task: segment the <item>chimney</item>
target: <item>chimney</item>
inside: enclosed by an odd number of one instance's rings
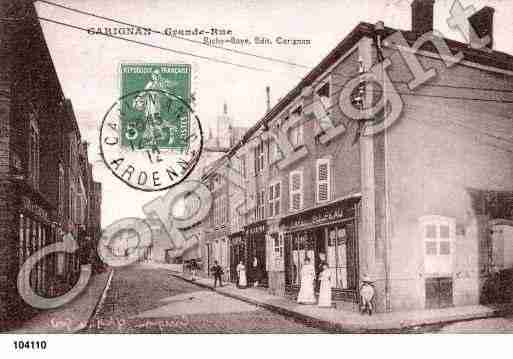
[[[470,25],[475,31],[470,30],[469,32],[470,40],[470,46],[476,48],[481,48],[485,47],[489,49],[493,49],[493,20],[494,8],[486,6],[481,9],[468,18]],[[486,41],[484,38],[489,35],[489,41]]]
[[[433,20],[434,6],[435,0],[415,0],[411,3],[412,15],[412,31],[420,35],[429,32],[433,31]]]
[[[269,112],[271,108],[270,103],[270,86],[266,86],[266,102],[267,110],[265,111]]]

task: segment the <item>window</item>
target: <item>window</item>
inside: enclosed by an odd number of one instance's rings
[[[282,183],[278,182],[269,186],[269,217],[272,217],[280,215],[280,204],[281,188],[281,184]]]
[[[69,136],[69,151],[70,151],[69,155],[71,168],[74,168],[76,160],[75,157],[76,152],[75,145],[75,137],[74,133],[70,133]]]
[[[243,178],[246,178],[246,173],[247,175],[246,168],[246,156],[244,155],[240,157],[241,170],[241,174]]]
[[[303,204],[303,180],[302,171],[294,171],[290,173],[289,177],[290,207],[289,205],[291,211],[296,211],[302,208]]]
[[[282,235],[274,234],[272,235],[273,239],[273,243],[275,259],[276,257],[280,258],[283,258],[284,254],[284,244],[283,237]]]
[[[318,159],[316,169],[316,194],[317,202],[322,202],[329,201],[330,197],[330,159]]]
[[[255,174],[258,174],[262,172],[264,168],[264,143],[261,139],[257,145],[254,150],[255,166]]]
[[[40,163],[39,165],[40,148],[39,131],[38,127],[37,122],[35,118],[31,118],[30,122],[29,137],[29,164],[28,169],[29,175],[28,175],[30,182],[34,188],[38,189],[39,187]]]
[[[256,216],[256,220],[261,220],[265,218],[265,192],[266,191],[262,190],[258,192],[257,193],[257,203]]]
[[[74,187],[72,183],[70,183],[69,194],[69,218],[71,222],[74,222],[75,218],[74,214],[75,206],[74,191]]]
[[[271,140],[269,144],[270,148],[270,157],[269,161],[271,165],[272,164],[278,161],[283,158],[281,151],[276,141],[275,140]]]
[[[425,271],[428,273],[448,273],[452,272],[452,263],[453,247],[452,243],[455,237],[455,227],[454,220],[446,217],[438,216],[427,216],[420,218],[424,245],[424,251]]]
[[[331,107],[330,86],[330,82],[326,81],[321,87],[317,89],[316,94],[321,102],[321,103],[326,111],[327,110]]]
[[[62,216],[64,214],[65,196],[65,188],[64,179],[65,181],[64,174],[64,169],[61,162],[60,164],[59,162],[59,167],[58,190],[58,202],[58,206],[59,216]]]
[[[303,125],[301,120],[297,119],[298,115],[300,118],[302,114],[302,106],[298,106],[295,110],[291,112],[291,119],[295,124],[290,128],[289,133],[289,138],[291,143],[294,148],[296,148],[303,145]]]

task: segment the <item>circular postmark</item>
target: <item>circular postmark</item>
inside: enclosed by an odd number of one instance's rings
[[[132,188],[148,192],[165,190],[180,183],[192,172],[200,157],[203,147],[203,135],[200,121],[187,101],[169,91],[158,89],[146,89],[138,91],[134,91],[120,97],[108,110],[104,116],[100,130],[100,149],[102,158],[105,164],[116,177]]]

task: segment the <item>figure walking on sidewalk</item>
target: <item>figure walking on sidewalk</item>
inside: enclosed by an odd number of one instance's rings
[[[217,282],[219,282],[219,286],[222,287],[222,279],[223,271],[222,267],[218,264],[218,261],[214,261],[214,265],[211,270],[212,270],[214,278],[214,289],[217,285]]]

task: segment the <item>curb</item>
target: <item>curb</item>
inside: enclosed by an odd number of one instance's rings
[[[381,328],[357,325],[340,324],[317,318],[278,306],[235,294],[221,291],[209,285],[190,280],[177,274],[172,273],[171,275],[179,279],[216,292],[216,293],[251,304],[290,318],[301,323],[324,331],[328,333],[367,334],[393,334],[408,333],[413,334],[418,332],[422,333],[421,329],[426,329],[431,328],[436,330],[443,326],[456,323],[489,318],[502,317],[513,313],[513,308],[505,309],[496,309],[488,313],[467,317],[439,319],[429,322],[413,324],[409,324],[402,326],[395,326],[387,328]]]
[[[110,272],[104,288],[101,295],[96,304],[90,316],[87,321],[86,325],[81,328],[77,328],[74,332],[82,330],[89,327],[90,324],[92,320],[98,313],[104,302],[106,298],[107,293],[110,287],[114,272],[114,269],[110,269]]]

